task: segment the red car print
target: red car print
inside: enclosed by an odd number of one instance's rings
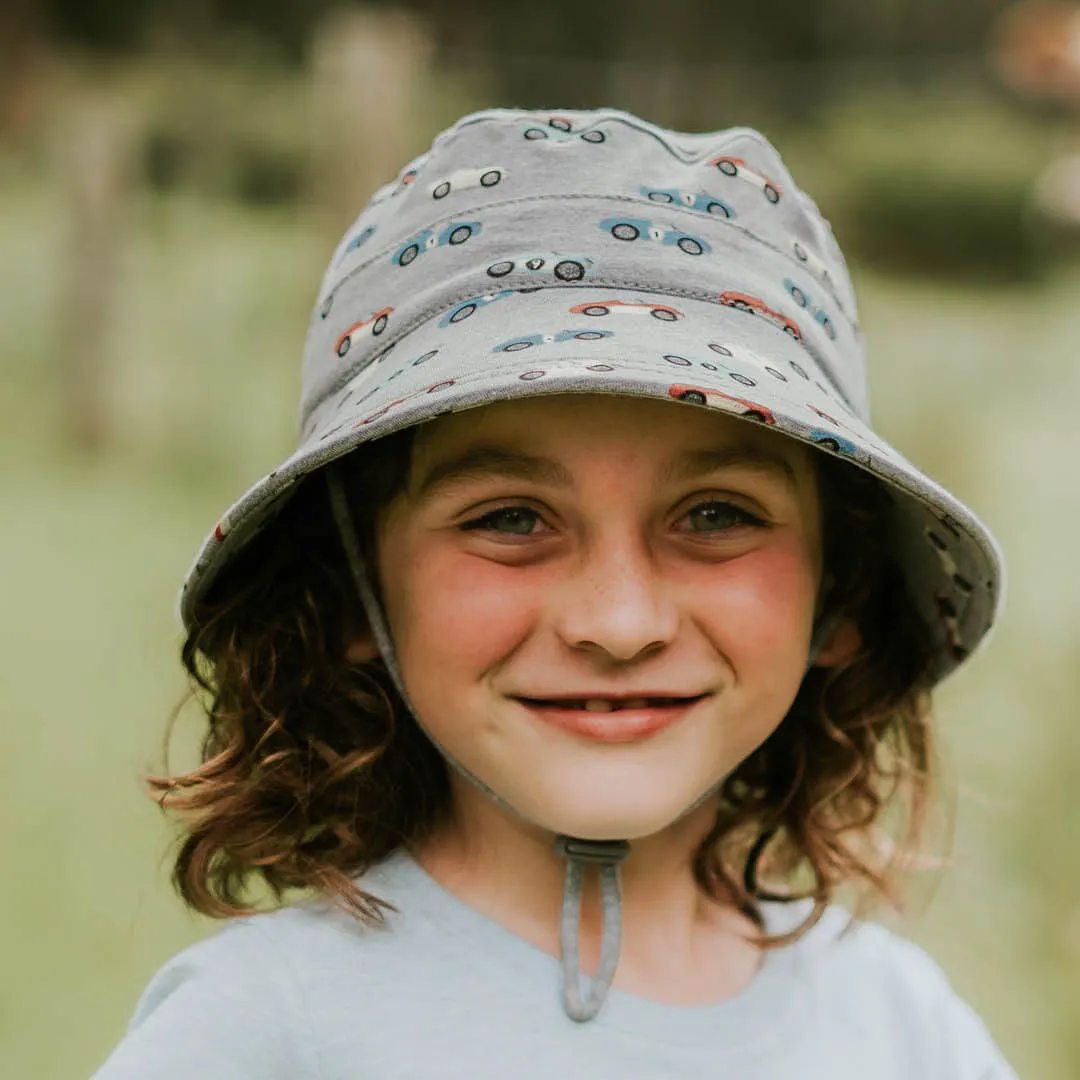
[[[797,322],[770,308],[759,298],[733,291],[724,291],[717,300],[721,304],[763,317],[782,329],[797,341],[802,342],[802,334]]]
[[[755,419],[772,426],[776,422],[773,412],[764,406],[748,400],[726,394],[711,388],[679,384],[669,386],[669,395],[677,400],[702,405],[717,404],[726,411],[733,411],[749,419]]]
[[[583,303],[570,308],[568,313],[600,317],[613,313],[638,314],[649,314],[658,319],[671,322],[683,318],[683,313],[666,304],[644,303],[633,303],[617,300],[605,300],[601,302]]]
[[[730,177],[737,177],[761,189],[769,202],[775,204],[779,202],[782,192],[779,186],[772,180],[750,167],[743,159],[730,156],[720,156],[708,162],[708,166],[716,167],[719,171]]]
[[[357,323],[340,335],[335,344],[335,352],[340,357],[345,357],[354,343],[365,336],[378,336],[385,330],[389,315],[393,312],[393,307],[387,307],[371,315],[368,319]]]
[[[422,390],[391,402],[382,408],[356,422],[353,426],[354,428],[366,425],[373,422],[399,406],[424,394],[436,393],[455,384],[456,380],[451,379],[438,382]]]

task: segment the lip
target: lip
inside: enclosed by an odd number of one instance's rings
[[[573,734],[593,741],[619,743],[638,741],[652,736],[674,725],[709,695],[704,695],[677,705],[647,707],[636,709],[622,709],[605,713],[536,704],[520,698],[514,699],[539,720]]]

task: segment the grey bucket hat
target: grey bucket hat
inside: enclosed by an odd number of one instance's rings
[[[669,131],[617,110],[559,113],[492,110],[465,116],[374,197],[335,250],[320,290],[305,344],[299,446],[288,460],[252,487],[219,521],[195,560],[180,597],[180,618],[190,627],[196,606],[219,573],[255,534],[269,527],[298,481],[369,441],[438,416],[510,398],[559,393],[606,393],[650,397],[741,416],[849,462],[880,480],[891,498],[893,553],[934,642],[933,678],[946,676],[983,641],[1002,602],[1003,572],[997,544],[974,514],[879,437],[870,426],[866,364],[854,293],[840,249],[813,201],[796,186],[772,145],[746,127],[696,135]],[[564,1006],[573,1019],[588,1019],[599,1009],[618,958],[618,862],[629,852],[625,841],[558,838],[569,865],[563,915]],[[578,992],[576,928],[582,863],[601,864],[605,917],[605,948],[589,1000]],[[407,704],[390,636],[362,563],[347,506],[332,469],[325,469],[335,514],[383,660]],[[443,751],[449,762],[505,807],[514,808]],[[817,627],[815,650],[830,627]]]

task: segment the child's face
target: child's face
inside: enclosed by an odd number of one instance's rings
[[[671,402],[603,395],[560,395],[505,402],[441,418],[419,429],[407,490],[383,513],[378,532],[379,568],[389,624],[406,688],[423,725],[447,751],[538,826],[579,836],[640,838],[657,832],[752,752],[775,729],[792,704],[806,667],[822,565],[820,509],[812,451],[757,424]],[[707,695],[671,726],[633,742],[596,742],[546,722],[519,698],[637,694]],[[481,467],[423,489],[448,463],[481,446],[551,460],[530,475]],[[712,468],[689,475],[678,463],[703,452],[713,453]]]

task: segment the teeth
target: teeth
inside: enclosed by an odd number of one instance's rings
[[[584,704],[585,711],[600,712],[609,712],[614,710],[614,705],[612,701],[603,699],[589,699]]]
[[[610,699],[567,700],[555,703],[558,707],[595,712],[605,712],[618,711],[624,709],[642,709],[651,706],[662,707],[681,703],[685,699],[671,698],[648,699],[642,697],[618,701]]]
[[[624,709],[634,709],[645,708],[648,704],[645,698],[628,699],[617,704],[609,699],[590,699],[584,703],[585,711],[602,712],[618,711]]]

